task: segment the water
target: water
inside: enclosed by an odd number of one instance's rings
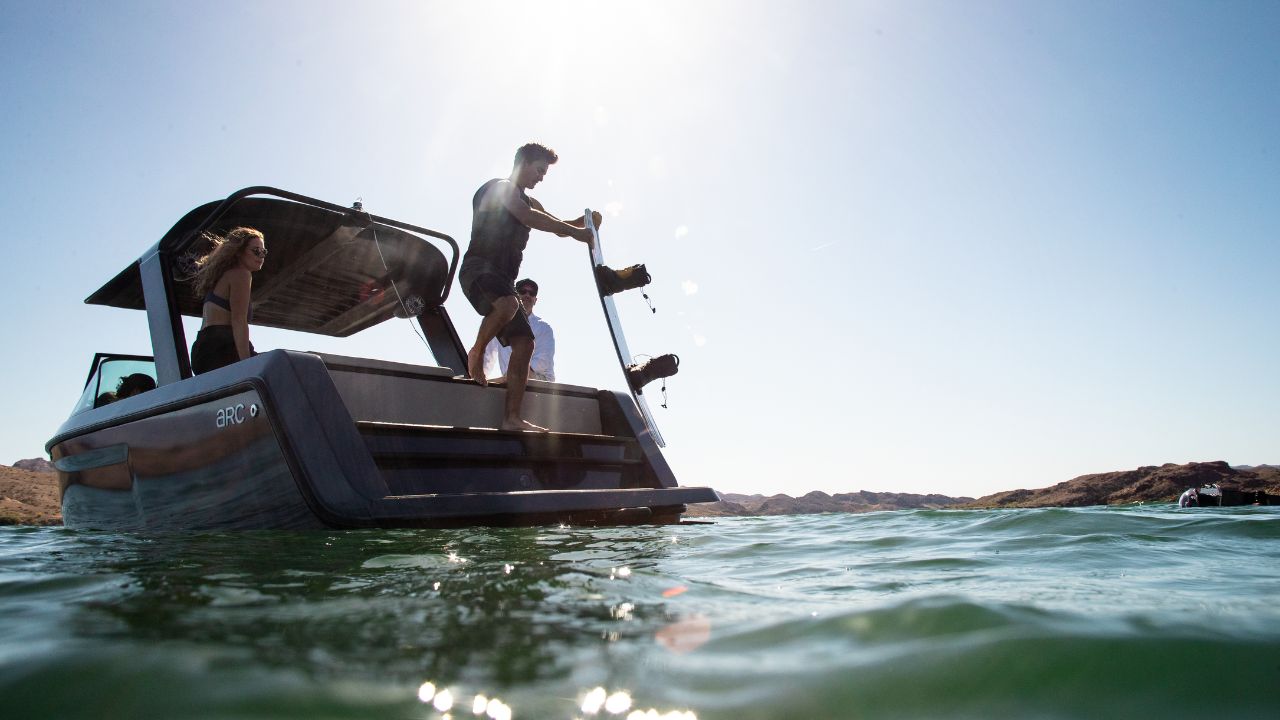
[[[151,537],[38,528],[0,528],[0,714],[7,718],[444,718],[528,718],[696,717],[711,718],[1274,717],[1280,673],[1280,512],[1273,508],[1179,510],[1163,507],[981,511],[911,511],[865,514],[722,519],[710,524],[609,529],[562,528],[211,534]]]

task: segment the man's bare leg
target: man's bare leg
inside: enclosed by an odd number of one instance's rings
[[[479,328],[475,345],[468,351],[467,366],[468,375],[483,386],[487,385],[487,380],[484,375],[484,349],[497,334],[514,316],[519,307],[519,300],[514,296],[505,296],[495,300],[489,314],[484,317]]]
[[[547,429],[523,419],[521,413],[522,404],[529,374],[529,368],[534,346],[533,338],[512,338],[510,346],[511,354],[508,364],[506,397],[504,417],[500,429],[547,432]]]

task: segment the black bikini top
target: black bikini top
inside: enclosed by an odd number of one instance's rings
[[[231,306],[228,299],[216,294],[211,290],[204,295],[204,302],[213,304],[230,312]],[[246,321],[251,323],[253,313],[252,306],[248,309]]]

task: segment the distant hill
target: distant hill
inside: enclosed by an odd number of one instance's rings
[[[968,497],[955,498],[936,494],[927,495],[861,491],[856,493],[841,493],[832,495],[819,491],[814,491],[797,498],[782,494],[768,496],[721,493],[722,501],[715,503],[702,503],[690,505],[685,517],[711,517],[810,514],[835,512],[850,513],[906,509],[934,509],[948,507],[974,501]]]
[[[1144,502],[1175,502],[1184,490],[1213,483],[1244,491],[1264,491],[1270,494],[1280,494],[1280,467],[1266,465],[1249,470],[1234,468],[1224,461],[1138,467],[1134,470],[1084,475],[1044,489],[1007,491],[983,497],[964,506],[972,508],[1007,507],[1070,507],[1124,504]]]
[[[40,472],[55,472],[55,468],[51,462],[43,458],[30,458],[16,461],[13,465],[14,468]]]
[[[830,495],[815,491],[796,498],[783,494],[769,496],[721,493],[722,502],[690,505],[686,517],[706,517],[780,515],[932,508],[1069,507],[1175,501],[1186,489],[1212,483],[1244,491],[1262,490],[1280,496],[1280,465],[1234,466],[1222,461],[1180,464],[1145,466],[1133,470],[1085,475],[1043,489],[1006,491],[979,498],[868,492]]]

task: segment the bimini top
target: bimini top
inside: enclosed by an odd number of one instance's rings
[[[441,305],[447,297],[459,256],[458,245],[444,234],[366,214],[358,206],[350,209],[271,188],[255,187],[236,192],[225,200],[207,203],[189,212],[151,250],[86,299],[86,303],[138,310],[146,309],[140,263],[158,251],[173,281],[166,283],[175,310],[182,315],[201,317],[203,299],[195,295],[191,281],[196,259],[211,248],[205,232],[222,233],[243,225],[263,232],[269,253],[261,270],[254,274],[252,297],[252,324],[339,337],[346,337],[394,316],[417,316],[422,310]],[[450,261],[426,236],[448,244],[453,251]]]

